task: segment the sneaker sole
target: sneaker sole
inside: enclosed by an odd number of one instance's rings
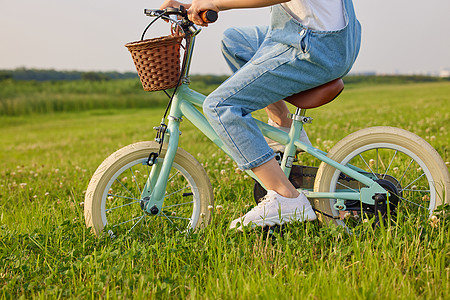
[[[317,217],[315,213],[312,208],[311,206],[304,211],[302,215],[289,213],[283,214],[281,216],[281,221],[279,216],[270,217],[250,222],[254,225],[260,226],[264,228],[265,226],[269,226],[280,225],[294,221],[298,221],[302,222],[309,221],[313,221],[317,219]]]

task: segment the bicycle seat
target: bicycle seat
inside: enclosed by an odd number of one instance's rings
[[[290,96],[285,99],[284,100],[292,104],[297,107],[302,109],[306,109],[315,108],[321,106],[330,102],[336,98],[340,94],[344,88],[344,84],[343,79],[339,78],[314,88],[307,90],[301,92]]]

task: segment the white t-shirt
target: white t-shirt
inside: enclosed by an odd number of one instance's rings
[[[281,4],[288,13],[290,14],[303,25],[314,30],[329,31],[338,30],[345,27],[344,13],[342,0],[292,0]]]

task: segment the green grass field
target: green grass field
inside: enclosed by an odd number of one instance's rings
[[[161,119],[164,108],[154,104],[147,93],[136,92],[131,97],[136,105],[124,105],[127,90],[138,87],[136,83],[126,81],[115,90],[109,85],[100,90],[96,85],[90,93],[86,86],[76,87],[76,83],[58,84],[21,83],[22,87],[11,82],[7,89],[2,85],[0,128],[0,298],[75,298],[150,299],[154,298],[231,299],[385,299],[447,298],[450,291],[450,221],[448,207],[440,214],[438,223],[428,220],[404,219],[399,225],[374,229],[365,223],[359,234],[350,235],[341,229],[316,222],[305,224],[290,224],[283,232],[270,235],[259,230],[243,233],[228,230],[229,222],[253,205],[252,180],[237,171],[235,165],[187,121],[182,123],[181,147],[195,156],[205,167],[214,188],[215,204],[223,206],[223,210],[215,215],[209,227],[191,235],[166,236],[156,233],[144,236],[136,232],[115,239],[94,237],[84,225],[83,206],[84,196],[90,177],[103,159],[116,150],[130,143],[154,138],[153,128]],[[327,150],[349,133],[369,126],[386,125],[404,128],[426,139],[439,153],[447,164],[450,160],[450,82],[405,84],[350,84],[340,98],[324,107],[308,111],[314,122],[305,127],[314,146]],[[53,104],[45,109],[27,109],[35,103],[40,103],[35,107],[45,107],[46,99]],[[317,161],[302,155],[303,163],[317,165]],[[263,119],[264,113],[257,113]]]

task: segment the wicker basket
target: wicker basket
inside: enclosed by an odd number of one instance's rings
[[[142,84],[145,91],[154,91],[163,90],[175,87],[177,85],[180,75],[180,46],[183,36],[177,35],[168,36],[127,43],[126,46],[130,52]]]

